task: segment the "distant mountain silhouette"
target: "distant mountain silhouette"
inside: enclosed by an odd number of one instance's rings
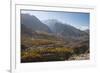
[[[59,21],[52,19],[53,20],[49,20],[45,21],[45,25],[46,23],[50,29],[51,29],[51,31],[57,35],[59,35],[65,38],[75,38],[76,39],[87,35],[86,32],[80,30],[68,24],[65,24]]]

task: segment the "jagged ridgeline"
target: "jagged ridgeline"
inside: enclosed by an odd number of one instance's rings
[[[90,58],[86,56],[89,54],[89,29],[84,31],[78,29],[73,26],[72,26],[69,24],[62,23],[62,22],[55,19],[45,20],[45,22],[40,21],[36,16],[27,14],[21,14],[21,61],[22,63],[31,62],[39,62],[52,61],[56,61],[73,60],[84,59],[88,59]],[[87,57],[82,58],[82,56],[86,55],[85,56]]]

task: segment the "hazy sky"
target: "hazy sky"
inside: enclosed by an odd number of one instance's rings
[[[26,15],[26,13],[32,15],[36,16],[36,17],[42,21],[44,21],[50,19],[57,19],[57,20],[67,24],[69,24],[77,28],[82,30],[89,29],[89,25],[90,15],[89,13],[85,13],[71,12],[56,12],[50,11],[52,12],[48,11],[30,11],[26,10],[28,11],[25,10],[23,11],[21,11],[21,13],[25,13]]]

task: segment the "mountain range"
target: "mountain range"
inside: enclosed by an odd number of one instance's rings
[[[25,33],[30,34],[34,33],[33,32],[37,33],[35,32],[40,33],[44,33],[51,34],[57,36],[62,37],[66,39],[72,38],[73,40],[73,38],[76,39],[80,38],[84,36],[88,36],[89,35],[85,32],[87,31],[83,31],[76,28],[68,24],[65,24],[54,19],[50,20],[46,20],[44,23],[42,22],[36,17],[32,15],[26,14],[21,14],[21,23],[22,31],[25,31],[23,32],[28,31]],[[35,36],[35,35],[36,34],[32,35]]]

